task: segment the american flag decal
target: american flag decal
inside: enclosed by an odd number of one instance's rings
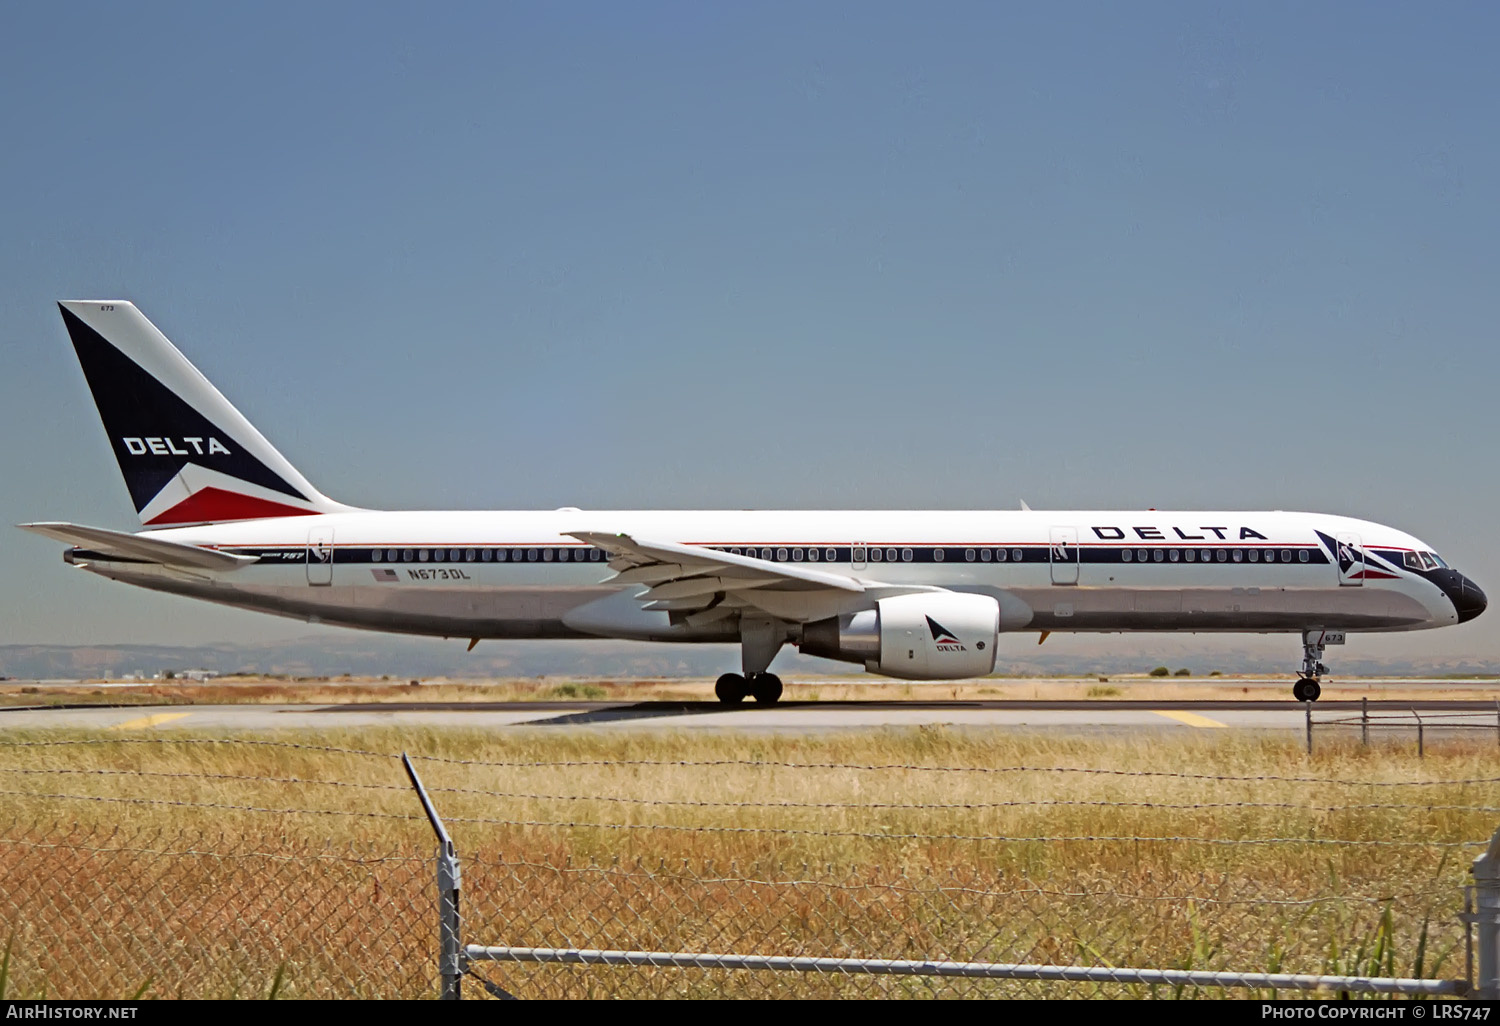
[[[388,568],[376,568],[371,570],[372,575],[377,582],[395,582],[399,579],[397,572]]]

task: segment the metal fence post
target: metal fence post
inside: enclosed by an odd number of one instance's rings
[[[1425,758],[1424,747],[1424,724],[1418,712],[1413,708],[1412,713],[1417,723],[1417,735],[1419,759]]]
[[[1313,730],[1312,707],[1311,701],[1304,701],[1305,712],[1306,734],[1306,751],[1309,756],[1313,753]]]
[[[1367,748],[1369,743],[1369,729],[1368,696],[1361,696],[1361,712],[1362,744]]]
[[[1496,830],[1486,852],[1473,861],[1471,872],[1474,879],[1474,909],[1472,921],[1477,930],[1477,961],[1473,997],[1492,1000],[1500,999],[1500,829]]]
[[[461,884],[461,869],[454,845],[421,782],[407,754],[402,753],[402,762],[438,841],[436,878],[438,890],[440,1000],[457,1000],[461,999],[461,980],[466,968],[461,940],[461,921],[459,896]]]

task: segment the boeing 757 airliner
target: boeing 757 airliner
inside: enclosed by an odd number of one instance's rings
[[[737,643],[742,671],[720,676],[715,692],[725,703],[777,701],[783,685],[769,667],[787,642],[811,655],[860,664],[871,673],[912,680],[964,679],[992,672],[1001,636],[1018,632],[1282,632],[1301,635],[1303,658],[1293,694],[1301,702],[1319,698],[1325,645],[1344,643],[1347,633],[1421,630],[1466,622],[1486,609],[1485,593],[1415,536],[1376,523],[1332,515],[1278,511],[602,511],[594,510],[385,512],[350,507],[324,496],[128,301],[63,301],[61,314],[145,531],[129,533],[52,521],[21,526],[67,544],[66,563],[141,587],[323,624],[469,639],[598,638]]]

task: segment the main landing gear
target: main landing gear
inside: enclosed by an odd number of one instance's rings
[[[773,704],[779,700],[783,691],[782,681],[777,675],[767,672],[744,675],[727,673],[719,677],[715,686],[715,694],[722,703],[730,705],[740,704],[747,697],[752,697],[760,704]]]
[[[1321,695],[1320,676],[1328,673],[1328,667],[1322,663],[1328,632],[1320,630],[1303,631],[1303,643],[1304,657],[1300,673],[1300,679],[1293,685],[1293,696],[1299,702],[1316,702]]]
[[[767,705],[776,703],[784,692],[781,678],[767,671],[769,666],[787,638],[787,624],[764,617],[743,616],[741,620],[740,629],[742,648],[742,674],[727,673],[718,678],[714,692],[722,704],[735,705],[742,703],[746,697],[754,697],[758,704]]]

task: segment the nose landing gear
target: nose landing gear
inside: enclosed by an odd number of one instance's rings
[[[1326,644],[1341,644],[1345,641],[1343,632],[1319,630],[1304,631],[1302,636],[1304,656],[1298,681],[1293,685],[1293,697],[1300,702],[1316,702],[1321,695],[1320,677],[1328,673],[1328,668],[1322,661]]]

